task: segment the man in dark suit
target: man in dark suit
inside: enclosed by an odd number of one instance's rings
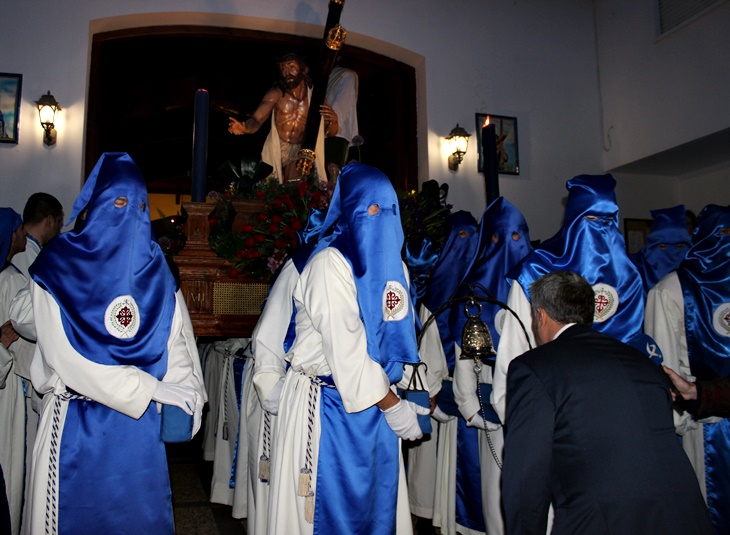
[[[503,481],[503,496],[508,534],[546,533],[549,505],[554,506],[553,534],[714,534],[694,473],[674,433],[669,380],[664,373],[645,356],[629,346],[591,329],[594,313],[594,294],[590,285],[576,273],[562,271],[546,274],[531,285],[532,328],[539,347],[513,360],[508,370]]]

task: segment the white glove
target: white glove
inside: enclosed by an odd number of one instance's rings
[[[501,426],[501,424],[497,424],[489,421],[484,420],[482,416],[477,412],[471,419],[470,421],[467,421],[467,427],[475,427],[479,429],[490,431],[494,431],[498,430]]]
[[[177,406],[190,415],[194,414],[198,401],[198,394],[193,388],[179,384],[159,381],[153,394],[152,400],[164,404]]]
[[[262,408],[268,412],[273,415],[278,415],[279,402],[282,390],[283,390],[284,379],[282,377],[275,385],[266,399],[262,403]]]
[[[431,415],[435,420],[441,423],[445,423],[454,419],[456,417],[448,415],[441,410],[437,405]]]
[[[430,414],[429,408],[419,406],[409,401],[399,399],[398,403],[387,409],[382,411],[389,426],[399,438],[409,440],[417,440],[423,436],[422,432],[418,423],[417,416]]]

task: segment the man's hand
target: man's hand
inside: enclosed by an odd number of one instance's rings
[[[473,427],[484,430],[490,431],[494,431],[498,430],[502,426],[499,424],[497,424],[484,419],[478,412],[474,416],[467,421],[467,427]]]
[[[151,400],[164,404],[177,406],[189,415],[193,415],[199,404],[199,395],[193,388],[184,385],[159,381]]]
[[[687,381],[667,366],[663,366],[664,371],[670,378],[672,382],[679,392],[684,400],[697,400],[697,391],[696,384]],[[672,391],[672,397],[673,401],[676,401],[676,393]]]
[[[325,103],[320,106],[320,112],[325,121],[325,136],[330,137],[336,136],[339,130],[338,116],[334,111],[329,104]]]
[[[238,121],[238,120],[232,117],[229,117],[229,125],[228,129],[229,133],[236,135],[246,134],[246,127],[245,122]]]
[[[397,403],[382,411],[385,417],[387,423],[397,436],[406,440],[417,440],[423,436],[417,419],[418,415],[428,415],[430,410],[405,400],[399,399]]]
[[[14,330],[10,321],[4,323],[0,329],[0,340],[6,349],[14,342],[19,338],[18,333]]]

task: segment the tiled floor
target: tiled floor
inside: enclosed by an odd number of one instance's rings
[[[230,506],[211,503],[209,499],[213,463],[202,460],[202,448],[199,440],[195,439],[188,443],[167,445],[168,460],[172,490],[174,516],[177,535],[239,535],[246,534],[245,519],[237,520],[232,517]]]

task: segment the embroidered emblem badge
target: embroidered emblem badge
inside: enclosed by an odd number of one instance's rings
[[[133,337],[138,332],[140,320],[138,307],[133,297],[129,295],[116,297],[108,306],[105,313],[104,322],[106,330],[113,336],[120,339]]]
[[[601,323],[608,320],[616,313],[619,303],[619,297],[617,291],[610,285],[602,283],[598,283],[593,286],[594,294],[594,302],[595,306],[594,313],[594,322]]]
[[[406,317],[409,309],[408,300],[408,294],[404,287],[397,281],[388,281],[383,292],[383,321],[399,321]]]
[[[713,328],[722,336],[730,337],[730,303],[723,303],[714,310],[713,317]]]
[[[504,309],[500,308],[498,312],[496,313],[494,321],[495,328],[498,334],[501,336],[506,317],[507,311]]]

